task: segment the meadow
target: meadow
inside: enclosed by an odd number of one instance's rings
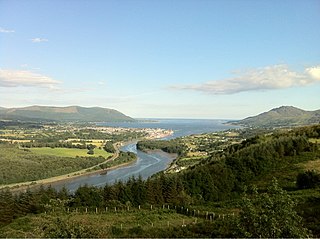
[[[16,145],[5,143],[0,143],[0,185],[23,182],[32,181],[66,174],[94,166],[105,161],[105,157],[99,157],[96,155],[81,157],[75,157],[74,153],[71,157],[66,157],[65,149],[60,150],[60,156],[53,154],[43,154],[33,152],[28,149],[21,149]],[[110,153],[104,152],[103,155],[110,156]],[[58,154],[59,150],[58,148],[56,153]],[[87,152],[85,149],[82,153]]]
[[[129,211],[125,209],[120,211],[115,212],[113,208],[109,208],[109,212],[101,211],[96,212],[92,207],[86,214],[84,207],[76,212],[73,210],[68,213],[64,211],[49,212],[36,215],[31,215],[17,219],[14,223],[4,227],[2,234],[0,231],[0,237],[14,237],[29,238],[52,237],[56,238],[73,237],[132,237],[147,236],[151,237],[171,236],[182,233],[178,231],[187,231],[185,227],[190,226],[197,222],[201,222],[204,220],[194,217],[188,216],[175,212],[175,210],[169,210],[160,208],[150,211],[150,209],[141,209],[141,210],[130,208]],[[189,236],[195,236],[193,233]]]
[[[37,148],[33,148],[27,149],[34,153],[40,155],[45,155],[61,157],[101,157],[99,156],[106,158],[110,157],[112,154],[105,151],[105,150],[97,148],[94,149],[94,154],[92,155],[87,154],[88,150],[87,149],[67,148],[57,148],[43,147],[39,147]]]

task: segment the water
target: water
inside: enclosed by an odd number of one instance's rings
[[[142,119],[137,122],[131,122],[109,123],[101,123],[98,125],[105,126],[117,127],[134,128],[159,128],[171,130],[174,130],[174,134],[167,139],[169,139],[184,136],[195,134],[199,134],[220,131],[229,129],[234,128],[240,128],[237,126],[227,125],[223,124],[229,120],[222,120],[200,119]]]
[[[137,161],[133,164],[112,170],[105,175],[101,175],[99,174],[83,176],[62,183],[58,182],[51,185],[58,190],[65,186],[70,192],[74,192],[79,186],[86,184],[96,186],[103,186],[106,184],[112,184],[118,181],[125,181],[133,176],[137,178],[140,174],[144,180],[156,173],[165,170],[174,159],[172,155],[162,152],[145,153],[136,149],[136,144],[129,144],[121,148],[122,151],[128,151],[136,153],[138,157]],[[157,119],[153,122],[147,122],[143,121],[131,123],[100,123],[101,126],[123,127],[136,128],[156,128],[169,129],[174,131],[174,134],[166,138],[169,139],[194,134],[199,134],[207,132],[212,132],[226,130],[232,128],[237,128],[234,126],[224,125],[225,120],[202,120],[180,119],[163,119],[159,120]]]
[[[163,152],[145,153],[136,149],[136,144],[130,144],[122,147],[121,150],[133,152],[137,154],[137,161],[132,164],[123,167],[108,171],[106,175],[97,174],[78,177],[66,182],[62,183],[58,182],[51,185],[59,191],[64,185],[70,192],[74,192],[80,186],[85,184],[95,186],[103,186],[106,184],[113,184],[117,181],[124,181],[128,180],[131,176],[137,177],[141,176],[144,180],[156,173],[164,170],[174,159],[174,155]]]

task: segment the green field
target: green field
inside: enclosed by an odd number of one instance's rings
[[[49,155],[32,152],[31,150],[18,148],[18,146],[6,143],[0,143],[0,185],[23,182],[32,181],[56,176],[66,174],[94,166],[106,160],[104,158],[98,157],[98,153],[93,155],[92,157],[86,154],[86,150],[83,150],[87,157],[76,157],[74,155],[67,157],[57,156],[59,149],[51,150],[51,153],[55,152],[55,154]],[[110,153],[102,152],[104,156],[112,155]],[[63,151],[64,150],[60,150],[60,156]]]
[[[27,149],[34,153],[44,155],[56,156],[63,157],[77,157],[75,156],[84,157],[96,157],[101,156],[105,158],[106,158],[112,155],[112,154],[105,151],[106,150],[98,149],[94,149],[94,154],[92,155],[87,154],[88,150],[87,149],[67,148],[56,148],[43,147],[39,148],[33,148]]]

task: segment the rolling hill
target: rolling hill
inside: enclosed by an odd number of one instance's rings
[[[134,119],[116,110],[106,108],[96,107],[91,107],[89,108],[77,106],[60,107],[44,106],[29,106],[31,107],[17,108],[4,108],[0,107],[0,120],[14,120],[31,121],[61,121],[66,122],[70,121],[81,122],[105,122],[130,121],[134,121]]]
[[[267,112],[262,113],[256,116],[246,118],[242,120],[228,122],[237,125],[256,127],[276,127],[293,126],[308,125],[318,123],[320,122],[320,110],[312,111],[307,111],[291,106],[281,106],[281,107],[273,109]]]

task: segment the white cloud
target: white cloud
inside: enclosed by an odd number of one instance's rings
[[[0,33],[13,33],[16,31],[12,30],[4,29],[5,28],[0,27]]]
[[[34,38],[30,40],[34,43],[46,42],[50,41],[48,39],[44,38]]]
[[[313,79],[320,80],[320,66],[314,66],[316,67],[312,67],[308,68],[305,70]]]
[[[169,89],[184,90],[191,90],[205,92],[212,94],[231,94],[248,91],[268,90],[277,89],[282,89],[299,86],[305,86],[320,80],[320,66],[310,67],[312,68],[306,68],[304,72],[301,73],[290,70],[287,65],[275,65],[261,68],[248,70],[241,72],[236,73],[236,77],[221,80],[209,81],[204,83],[191,85],[182,85],[170,86]]]
[[[52,89],[57,89],[57,86],[60,82],[53,79],[49,77],[36,73],[30,71],[20,70],[4,70],[0,69],[0,87],[17,87],[21,86],[28,87],[40,87]]]

